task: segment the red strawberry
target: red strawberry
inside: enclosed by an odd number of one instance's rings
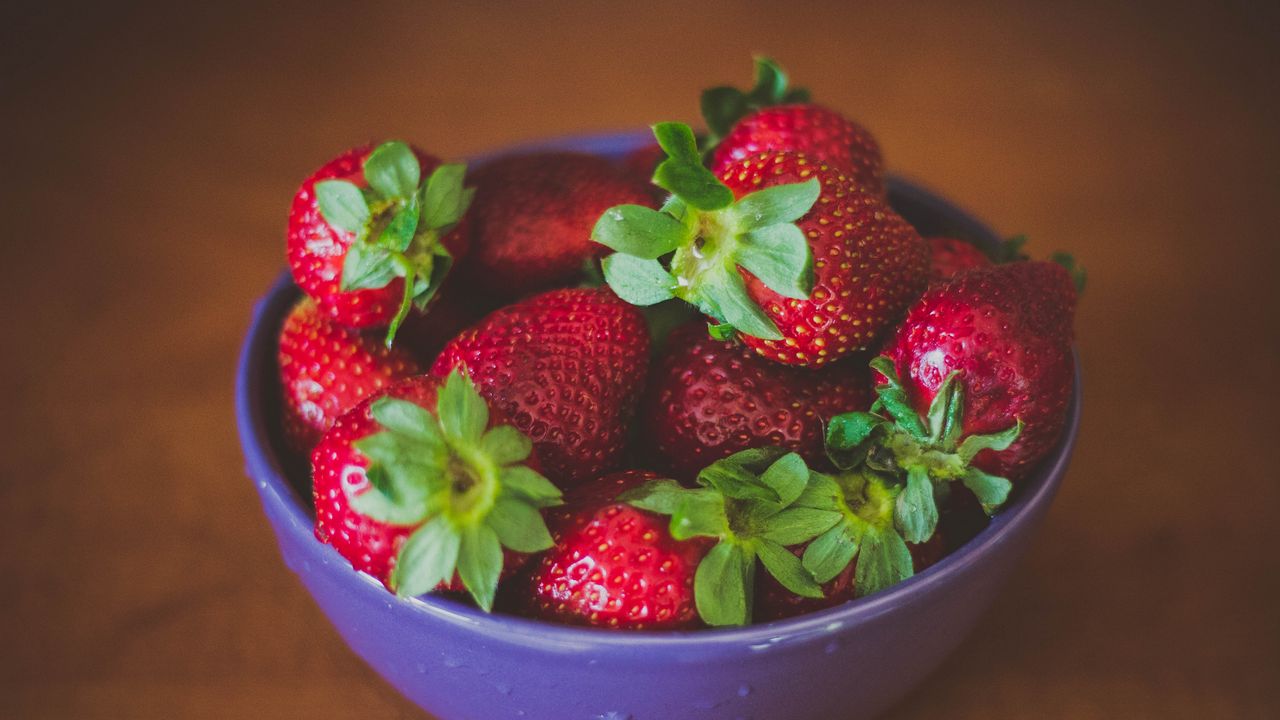
[[[553,290],[496,311],[451,341],[436,359],[430,373],[441,377],[456,368],[466,371],[490,404],[533,440],[539,458],[553,479],[564,487],[595,477],[617,466],[624,451],[629,424],[641,392],[648,363],[649,340],[644,319],[640,312],[617,298],[606,288]]]
[[[368,399],[337,420],[312,453],[313,494],[316,511],[315,537],[332,546],[358,570],[371,574],[400,595],[417,595],[437,589],[467,590],[484,610],[491,607],[499,578],[527,559],[527,555],[548,548],[552,542],[538,509],[559,504],[560,492],[527,462],[532,448],[528,439],[502,420],[500,412],[491,414],[470,381],[456,372],[443,381],[422,375],[395,386],[384,395]]]
[[[470,200],[470,191],[462,189],[463,165],[441,165],[438,159],[395,140],[381,145],[356,147],[325,164],[303,183],[292,202],[287,233],[288,259],[296,282],[331,320],[353,328],[389,327],[388,344],[413,303],[422,310],[437,292],[452,263],[466,253],[466,232],[449,232],[459,222]]]
[[[544,555],[531,577],[531,599],[526,610],[536,617],[570,623],[629,629],[665,629],[690,628],[700,625],[694,600],[695,569],[713,543],[706,537],[677,541],[668,532],[669,518],[617,501],[619,495],[659,476],[652,473],[634,470],[615,473],[575,488],[566,499],[566,505],[548,511],[548,524],[556,546]]]
[[[462,283],[455,278],[436,298],[425,313],[411,313],[406,319],[399,333],[396,346],[408,351],[421,362],[424,368],[429,368],[445,345],[461,331],[477,322],[484,316],[486,301],[465,290]]]
[[[963,388],[963,411],[958,436],[994,434],[1008,429],[1019,419],[1023,426],[1017,440],[1001,451],[986,449],[973,458],[973,464],[984,471],[1014,479],[1022,477],[1052,448],[1061,432],[1073,380],[1072,321],[1078,294],[1068,271],[1059,264],[1046,262],[1015,262],[965,274],[932,289],[916,303],[884,352],[890,359],[916,412],[926,414],[950,372],[960,372],[956,388]]]
[[[923,289],[927,279],[928,247],[912,227],[879,197],[863,189],[841,171],[798,154],[776,153],[755,156],[727,167],[718,179],[700,166],[691,130],[678,122],[655,125],[655,133],[669,155],[654,180],[676,194],[659,213],[630,205],[612,208],[598,221],[592,237],[619,252],[604,259],[604,274],[611,287],[627,301],[647,306],[676,296],[693,304],[714,320],[720,333],[738,332],[746,344],[765,357],[786,364],[819,366],[877,344]],[[666,267],[659,260],[672,254]]]
[[[732,87],[715,87],[704,92],[701,99],[702,112],[710,132],[704,147],[711,147],[711,169],[718,175],[731,164],[765,152],[781,151],[802,153],[815,162],[824,162],[840,169],[873,194],[884,196],[883,165],[878,144],[867,130],[830,109],[810,103],[808,91],[802,88],[789,89],[787,74],[769,58],[757,57],[755,61],[756,85],[747,93]]]
[[[865,410],[870,404],[870,381],[861,364],[851,366],[844,363],[815,370],[789,367],[766,361],[751,350],[737,343],[710,338],[703,323],[689,323],[674,331],[667,340],[666,351],[652,373],[639,416],[643,436],[660,465],[680,478],[692,479],[700,469],[715,461],[746,448],[773,445],[796,451],[810,464],[823,462],[823,427],[832,416],[855,410]]]
[[[478,168],[472,177],[477,187],[474,205],[469,212],[472,258],[467,273],[468,286],[493,298],[508,299],[570,283],[580,275],[586,261],[603,251],[590,241],[591,226],[604,210],[617,203],[655,204],[649,182],[630,177],[602,157],[576,153],[558,152],[503,157]]]
[[[940,282],[951,278],[964,271],[993,264],[990,258],[971,242],[948,237],[930,237],[926,239],[930,247],[930,282]]]
[[[338,417],[364,399],[401,380],[425,371],[414,357],[400,348],[388,349],[381,341],[361,332],[338,325],[319,313],[314,302],[305,297],[297,303],[285,320],[279,339],[278,357],[283,399],[283,422],[290,445],[300,452],[309,452]]]
[[[859,186],[878,196],[885,195],[883,163],[878,143],[867,130],[836,112],[814,104],[798,104],[765,108],[743,117],[715,148],[711,164],[712,171],[723,178],[731,166],[762,153],[791,152],[804,154],[814,162],[826,163],[841,170]]]

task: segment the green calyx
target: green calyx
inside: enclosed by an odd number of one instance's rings
[[[1050,260],[1060,265],[1066,269],[1070,275],[1075,286],[1077,293],[1083,293],[1087,282],[1087,273],[1084,267],[1078,264],[1074,257],[1070,254],[1062,251],[1057,251],[1051,255]]]
[[[707,89],[701,95],[701,112],[708,129],[708,133],[702,151],[708,154],[731,130],[740,119],[751,112],[765,107],[782,104],[808,102],[810,97],[807,88],[788,89],[788,76],[778,64],[769,58],[757,55],[754,59],[755,85],[747,92],[731,86],[720,86]]]
[[[423,310],[438,290],[452,265],[452,257],[439,240],[461,221],[475,191],[464,187],[465,164],[441,164],[423,182],[419,160],[407,144],[395,140],[378,145],[364,161],[363,172],[367,189],[343,180],[325,180],[314,184],[320,214],[333,227],[357,235],[345,258],[339,286],[342,291],[383,288],[398,277],[405,279],[402,302],[388,329],[386,344],[390,347],[398,330],[413,305]]]
[[[697,477],[698,488],[686,488],[673,480],[656,480],[621,495],[618,499],[649,511],[671,516],[670,534],[679,541],[702,536],[719,540],[698,565],[694,583],[695,601],[700,617],[711,626],[743,625],[751,621],[752,591],[757,563],[791,592],[807,597],[822,597],[822,589],[787,546],[799,545],[821,535],[841,521],[841,514],[833,509],[802,506],[799,502],[819,476],[811,472],[799,455],[770,447],[743,451],[708,466]]]
[[[402,546],[388,583],[399,596],[413,596],[429,592],[457,575],[481,609],[491,610],[503,564],[502,547],[526,554],[551,548],[552,542],[540,509],[562,503],[560,489],[524,463],[532,451],[532,442],[512,425],[489,426],[489,409],[470,380],[455,369],[438,389],[436,407],[430,410],[409,401],[387,397],[375,401],[369,409],[381,430],[356,442],[354,447],[371,461],[366,471],[371,487],[361,493],[347,493],[354,511],[384,523],[417,527]]]
[[[915,411],[890,359],[882,356],[871,361],[871,367],[887,379],[876,388],[877,398],[870,412],[852,412],[832,418],[827,431],[827,451],[833,462],[842,470],[874,473],[895,487],[894,527],[908,543],[924,543],[934,535],[939,517],[937,496],[948,491],[948,484],[957,481],[973,492],[988,514],[994,513],[1007,499],[1012,486],[1008,479],[983,472],[970,463],[983,450],[1001,451],[1008,448],[1022,432],[1021,419],[1002,432],[982,435],[964,435],[962,426],[964,394],[959,372],[952,372],[943,381],[924,418]]]
[[[691,128],[681,123],[664,123],[654,126],[655,135],[668,156],[655,171],[654,182],[673,194],[660,211],[637,205],[619,205],[605,211],[592,230],[592,239],[616,251],[601,262],[605,280],[619,297],[635,305],[648,306],[678,297],[713,318],[723,337],[738,332],[775,341],[783,337],[775,323],[748,294],[739,267],[751,273],[765,285],[784,297],[807,300],[814,284],[812,251],[804,234],[795,224],[817,202],[821,189],[817,179],[765,188],[734,201],[733,192],[702,165]]]

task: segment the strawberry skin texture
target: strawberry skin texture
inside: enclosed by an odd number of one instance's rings
[[[1023,261],[969,271],[932,288],[914,306],[883,354],[891,358],[917,410],[924,414],[949,371],[960,370],[964,391],[963,435],[1004,431],[1020,418],[1025,425],[1017,440],[1005,451],[984,450],[972,463],[981,470],[1015,480],[1024,476],[1055,444],[1063,428],[1073,380],[1072,323],[1077,296],[1070,274],[1056,263]]]
[[[534,450],[552,481],[564,489],[617,467],[623,456],[630,423],[643,388],[649,357],[649,339],[643,314],[605,288],[552,290],[496,311],[446,344],[429,372],[441,378],[458,367],[476,384],[481,395],[533,441]]]
[[[670,518],[615,501],[618,494],[659,476],[649,472],[632,470],[609,475],[575,488],[566,498],[566,505],[548,510],[547,520],[555,545],[534,568],[530,580],[530,594],[524,611],[535,617],[572,624],[636,630],[683,629],[701,626],[694,599],[695,569],[713,543],[704,537],[678,542],[669,535]]]
[[[317,539],[332,546],[359,571],[367,573],[386,585],[402,544],[419,526],[399,526],[375,520],[353,510],[347,498],[348,487],[356,495],[371,488],[366,472],[370,461],[352,445],[357,441],[381,430],[369,411],[375,399],[386,396],[411,401],[423,407],[434,407],[441,382],[432,376],[419,375],[392,386],[385,392],[368,398],[340,417],[311,452],[313,500],[316,513],[314,532]],[[526,562],[530,556],[504,548],[503,577],[508,576]],[[439,590],[461,593],[466,590],[456,573],[451,582],[440,586]],[[502,416],[491,409],[489,428],[506,423]],[[531,459],[527,464],[536,469],[536,463]]]
[[[332,227],[322,216],[318,206],[314,186],[321,180],[344,180],[363,188],[368,187],[363,172],[363,162],[376,146],[370,144],[347,151],[327,163],[303,182],[292,201],[287,230],[287,258],[295,281],[304,292],[314,299],[322,312],[335,322],[354,328],[385,327],[396,315],[403,293],[403,279],[396,278],[383,288],[342,291],[340,285],[346,254],[356,236],[352,233]],[[441,240],[457,262],[465,255],[467,234],[463,224]],[[427,177],[440,163],[440,159],[413,148],[421,166],[422,177]]]
[[[803,155],[787,153],[764,153],[727,165],[718,176],[738,198],[765,187],[803,182],[815,177],[821,182],[821,195],[811,210],[795,224],[809,239],[813,257],[814,284],[808,300],[791,299],[774,292],[747,271],[742,270],[749,295],[776,324],[784,339],[767,340],[743,334],[741,340],[765,357],[785,364],[819,366],[878,344],[926,286],[929,260],[928,246],[917,232],[878,196],[863,189],[843,171],[827,163],[811,161]]]
[[[825,465],[823,441],[826,422],[834,415],[870,407],[870,380],[863,363],[843,363],[814,370],[786,366],[766,360],[742,344],[710,338],[703,323],[689,323],[670,333],[665,353],[652,372],[639,415],[643,436],[655,459],[676,477],[690,481],[700,470],[715,461],[747,448],[775,445],[799,452],[809,464]]]
[[[607,249],[591,240],[590,234],[596,221],[607,208],[620,204],[637,204],[656,208],[655,196],[648,182],[631,176],[602,157],[576,153],[540,153],[499,158],[477,169],[471,177],[477,192],[468,212],[471,258],[467,272],[468,286],[485,295],[508,300],[575,281],[588,259],[602,255]]]
[[[757,111],[740,120],[714,150],[711,169],[718,174],[730,165],[763,152],[784,151],[803,153],[816,162],[825,162],[840,168],[859,185],[876,195],[884,196],[883,161],[878,143],[867,130],[829,109],[814,104],[793,104],[769,107]]]
[[[424,367],[410,354],[401,349],[387,349],[381,339],[337,324],[321,314],[312,300],[305,298],[297,303],[286,318],[279,337],[278,360],[283,398],[283,420],[288,442],[295,450],[305,453],[311,450],[339,416],[366,398],[405,378],[424,372]]]
[[[981,267],[986,267],[993,264],[989,257],[973,244],[963,240],[946,237],[930,237],[926,239],[930,248],[930,282],[935,283],[947,280],[965,271]]]

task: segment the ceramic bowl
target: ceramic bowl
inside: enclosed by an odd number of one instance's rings
[[[1066,429],[1057,447],[1034,475],[1020,484],[1014,498],[979,535],[935,565],[892,589],[830,609],[774,623],[739,628],[682,632],[629,633],[569,627],[504,615],[488,615],[463,603],[435,596],[399,600],[371,577],[357,572],[334,549],[315,540],[305,469],[293,466],[282,449],[275,358],[277,332],[297,293],[286,272],[255,307],[239,363],[236,392],[237,420],[247,466],[284,559],[352,650],[409,699],[442,720],[745,720],[856,719],[876,716],[915,687],[961,642],[1004,584],[1045,515],[1066,470],[1078,430],[1081,396],[1078,368]],[[890,202],[924,234],[950,234],[988,245],[998,240],[988,228],[938,196],[908,181],[890,178]],[[566,138],[513,148],[504,152],[567,149],[618,157],[650,141],[646,132]]]

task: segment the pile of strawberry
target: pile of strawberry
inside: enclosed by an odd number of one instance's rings
[[[1025,260],[1012,245],[995,259],[963,240],[923,237],[887,203],[880,150],[868,131],[792,89],[774,63],[760,59],[754,89],[714,88],[703,94],[704,137],[679,122],[655,125],[656,144],[618,163],[582,153],[539,153],[493,160],[472,173],[397,141],[354,149],[332,160],[304,182],[292,202],[287,257],[303,297],[284,322],[278,350],[286,436],[296,452],[310,453],[316,536],[399,595],[468,594],[478,606],[569,623],[635,629],[738,625],[791,616],[876,592],[913,575],[971,536],[1049,452],[1062,432],[1073,376],[1072,325],[1079,275],[1069,264]]]

